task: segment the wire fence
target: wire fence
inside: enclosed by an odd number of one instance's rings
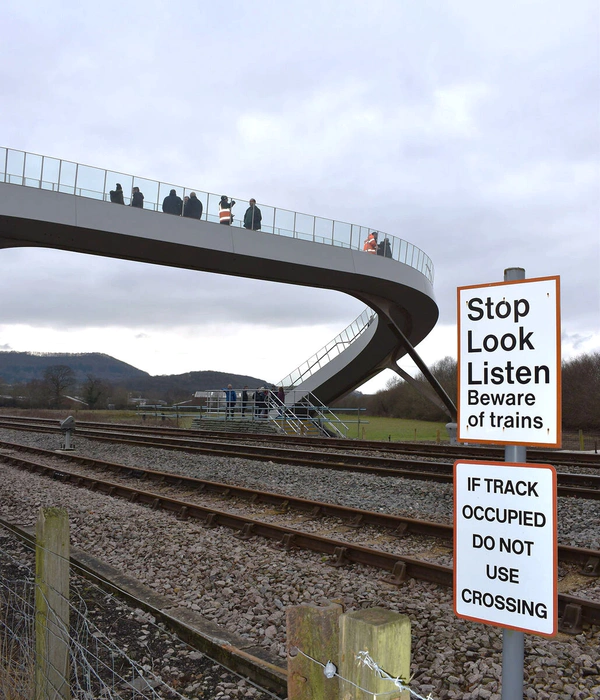
[[[165,680],[158,670],[153,670],[156,661],[147,650],[138,660],[123,647],[131,642],[131,619],[124,614],[124,603],[72,570],[68,604],[69,612],[69,628],[65,629],[56,618],[49,627],[48,644],[64,639],[68,640],[68,696],[62,687],[52,687],[51,698],[58,700],[67,696],[76,700],[127,700],[156,699],[177,700],[195,696],[197,692],[182,694],[173,679]],[[6,531],[0,533],[0,698],[7,700],[28,700],[36,696],[36,675],[41,667],[36,664],[36,594],[41,595],[36,582],[34,552],[30,547],[17,541]],[[156,635],[167,638],[167,657],[173,652],[173,646],[183,647],[191,659],[206,658],[208,664],[215,663],[155,622],[151,615],[140,610],[134,610],[137,627],[149,635],[148,628]],[[124,637],[122,646],[117,643],[115,625],[120,629],[128,628],[129,636]],[[57,677],[62,675],[62,669],[51,668],[43,683]],[[261,698],[277,697],[261,688]],[[101,627],[94,622],[95,617],[107,624]],[[144,649],[146,642],[140,641],[140,649]],[[173,675],[176,679],[181,674],[175,671]],[[219,676],[226,669],[219,667]]]
[[[390,689],[382,692],[374,692],[339,674],[336,666],[330,659],[325,663],[314,658],[297,647],[293,647],[293,654],[299,654],[322,669],[324,676],[328,679],[337,678],[341,686],[348,685],[360,691],[370,700],[376,700],[383,698],[394,700],[398,697],[397,693],[404,691],[417,700],[434,700],[434,696],[430,692],[426,697],[420,694],[410,686],[410,680],[391,675],[387,672],[372,658],[367,650],[361,650],[355,653],[354,657],[356,664],[364,666],[372,671],[374,677],[390,682]]]
[[[70,624],[68,630],[60,627],[49,631],[49,646],[62,637],[69,640],[69,673],[70,697],[82,700],[91,700],[98,698],[129,700],[135,698],[185,698],[181,694],[156,674],[133,659],[91,621],[86,602],[75,585],[68,602]],[[34,694],[36,663],[35,617],[36,613],[35,598],[36,589],[35,574],[32,568],[17,561],[6,548],[1,547],[2,575],[0,582],[0,656],[3,664],[0,673],[0,697],[15,699],[30,699]],[[56,698],[63,698],[64,689],[57,687],[52,689]]]

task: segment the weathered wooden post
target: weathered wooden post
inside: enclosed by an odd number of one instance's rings
[[[326,607],[319,607],[311,605],[303,605],[287,608],[286,615],[288,655],[288,700],[339,700],[338,678],[326,678],[323,667],[311,660],[311,658],[325,664],[330,660],[337,668],[339,648],[339,619],[343,609],[340,605],[333,604]]]
[[[409,700],[410,694],[408,690],[394,692],[394,685],[392,681],[379,677],[376,672],[362,663],[357,662],[356,654],[361,651],[366,651],[382,670],[394,678],[400,678],[406,686],[410,676],[411,635],[409,617],[380,607],[376,607],[345,614],[340,617],[340,650],[339,654],[340,700],[360,700],[384,693],[387,700]]]
[[[68,514],[64,508],[41,508],[36,527],[36,566],[35,621],[36,650],[35,661],[35,700],[70,700],[69,673],[69,531]]]

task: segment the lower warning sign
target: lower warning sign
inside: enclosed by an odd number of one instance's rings
[[[555,636],[557,627],[557,551],[556,528],[556,472],[551,465],[461,461],[454,464],[454,610],[459,617],[532,633]]]

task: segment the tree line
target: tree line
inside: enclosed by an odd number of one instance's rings
[[[104,380],[90,373],[83,382],[77,382],[74,370],[69,365],[59,364],[46,367],[42,378],[9,387],[0,384],[0,405],[30,408],[62,408],[69,405],[69,396],[79,398],[90,410],[105,408],[110,404],[118,409],[127,407],[132,393],[127,387]],[[600,352],[592,352],[564,361],[562,365],[562,393],[563,427],[569,429],[600,430]],[[388,381],[386,388],[373,395],[361,395],[353,394],[336,403],[339,407],[366,408],[366,415],[434,421],[448,421],[448,416],[420,392],[431,395],[432,391],[424,376],[420,374],[415,379],[421,390],[414,389],[412,384],[398,377]],[[450,357],[445,357],[429,368],[451,398],[457,402],[457,361]],[[176,383],[169,387],[166,383],[157,394],[144,397],[151,403],[161,400],[171,404],[190,399],[190,391]]]
[[[562,363],[562,401],[563,427],[569,429],[600,430],[600,352],[593,352],[575,357]],[[337,404],[342,407],[365,408],[367,415],[433,421],[449,421],[447,414],[430,401],[409,383],[396,376],[387,383],[386,388],[373,395],[350,395]],[[450,357],[445,357],[429,368],[451,398],[456,404],[458,391],[457,374],[457,361]],[[419,374],[415,379],[423,392],[431,394],[432,390],[423,375]]]
[[[90,409],[105,409],[110,404],[119,409],[127,407],[131,393],[126,387],[115,384],[89,373],[83,382],[77,381],[76,373],[70,366],[62,364],[48,366],[44,371],[41,379],[33,379],[29,381],[8,386],[0,381],[0,405],[7,407],[40,408],[63,408],[70,405],[73,399],[80,400],[83,407]],[[182,400],[178,397],[172,396],[173,401]],[[184,398],[190,398],[188,393]]]

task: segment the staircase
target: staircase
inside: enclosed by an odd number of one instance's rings
[[[261,434],[281,434],[281,430],[269,420],[254,420],[235,417],[231,420],[226,420],[222,417],[211,417],[210,415],[199,418],[194,418],[191,425],[192,430],[230,433]]]

